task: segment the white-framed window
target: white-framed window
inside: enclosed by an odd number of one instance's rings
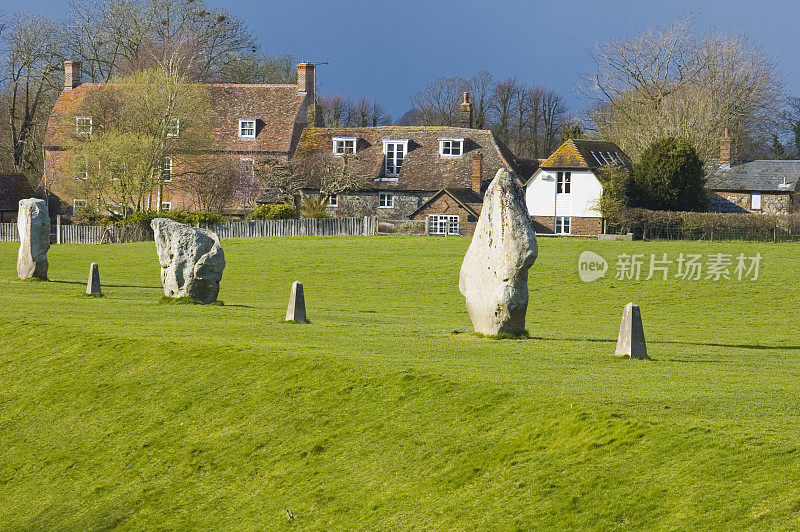
[[[250,175],[255,175],[254,164],[254,158],[240,158],[240,163],[242,170]]]
[[[74,155],[73,158],[73,165],[75,173],[75,177],[78,179],[85,180],[88,178],[88,160],[85,156],[81,155]]]
[[[119,160],[114,160],[109,163],[108,167],[109,173],[109,177],[111,181],[118,181],[124,175],[125,166],[123,162]]]
[[[751,192],[751,210],[762,210],[762,197],[761,192]]]
[[[171,202],[167,201],[163,202],[161,202],[160,207],[160,211],[163,212],[170,211],[171,209]]]
[[[89,137],[92,133],[92,117],[82,116],[77,116],[75,120],[76,120],[75,129],[76,135],[84,137]]]
[[[570,234],[571,227],[571,222],[570,217],[555,216],[555,234]]]
[[[160,176],[162,182],[171,182],[173,175],[173,170],[172,159],[169,157],[165,157],[162,162],[161,174]]]
[[[170,118],[167,124],[167,131],[166,136],[168,137],[175,138],[179,137],[180,131],[180,119],[172,117],[174,118]]]
[[[333,137],[333,155],[342,155],[347,153],[354,154],[356,153],[357,145],[357,137]]]
[[[383,145],[385,176],[389,178],[395,178],[399,177],[404,158],[407,151],[408,139],[384,139]]]
[[[238,126],[239,138],[248,139],[256,139],[256,119],[239,119]]]
[[[394,208],[394,192],[379,192],[378,197],[378,208]]]
[[[558,171],[557,174],[557,188],[556,192],[560,194],[562,193],[569,194],[571,190],[571,172],[566,172]]]
[[[464,138],[439,138],[439,153],[441,157],[461,157],[463,153]]]
[[[73,202],[73,208],[72,212],[73,216],[78,214],[79,211],[85,209],[87,205],[87,200],[85,199],[74,199]]]
[[[441,234],[458,235],[460,218],[458,215],[436,215],[432,214],[427,216],[427,226],[429,234]]]
[[[327,206],[330,207],[338,207],[338,196],[336,195],[330,195],[328,198]]]

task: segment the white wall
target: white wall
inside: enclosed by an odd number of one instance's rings
[[[571,171],[571,185],[569,194],[560,194],[556,198],[556,170],[539,169],[525,187],[526,204],[530,215],[537,216],[602,217],[599,208],[599,200],[602,194],[602,186],[594,173],[588,170]]]

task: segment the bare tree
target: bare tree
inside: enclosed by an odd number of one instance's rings
[[[319,98],[318,106],[322,114],[323,124],[327,127],[373,127],[391,124],[391,117],[384,109],[381,103],[376,100],[370,100],[363,96],[355,102],[339,94],[328,97]]]
[[[416,111],[415,118],[417,125],[435,125],[458,126],[461,97],[463,92],[469,90],[469,82],[463,78],[457,77],[446,78],[442,77],[428,84],[425,89],[412,96],[409,100]]]
[[[2,42],[6,52],[2,72],[4,129],[11,154],[11,163],[15,172],[24,174],[34,188],[39,187],[43,169],[42,145],[47,118],[62,85],[60,74],[62,58],[59,52],[59,34],[57,24],[42,15],[17,14],[4,32]]]
[[[480,70],[469,81],[469,89],[474,108],[473,111],[473,126],[479,129],[484,129],[488,127],[488,115],[495,88],[494,78],[490,72],[485,70]]]
[[[690,19],[684,19],[664,29],[649,30],[637,39],[619,41],[613,40],[589,52],[596,68],[586,78],[585,91],[597,100],[591,115],[595,127],[603,137],[614,140],[634,158],[655,139],[666,137],[683,137],[689,139],[704,160],[718,153],[719,139],[726,128],[730,131],[740,152],[751,152],[767,139],[783,92],[772,62],[763,50],[750,44],[743,36],[724,32],[709,33],[701,38],[695,37]]]

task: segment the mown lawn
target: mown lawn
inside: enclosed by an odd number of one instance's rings
[[[220,296],[225,306],[163,305],[154,243],[51,247],[50,282],[18,281],[15,268],[17,244],[0,242],[0,529],[333,529],[679,529],[800,527],[800,248],[799,244],[622,242],[540,239],[540,256],[530,273],[529,340],[491,340],[474,337],[458,286],[458,271],[469,239],[412,237],[303,237],[223,241],[227,263]],[[758,281],[615,280],[614,265],[618,253],[668,253],[672,259],[680,253],[763,255]],[[651,362],[619,360],[612,356],[623,305],[631,300],[641,305]],[[281,323],[293,280],[303,280],[311,325]],[[588,248],[610,261],[608,278],[585,284],[577,276],[578,255]],[[105,298],[95,299],[83,295],[90,261],[98,261]]]

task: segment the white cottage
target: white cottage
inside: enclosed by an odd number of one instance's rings
[[[526,202],[528,210],[537,228],[537,232],[546,233],[584,235],[596,235],[602,232],[602,215],[599,209],[599,202],[603,192],[603,187],[598,176],[600,167],[611,164],[621,164],[630,169],[630,160],[614,142],[599,140],[573,139],[565,142],[547,159],[541,165],[525,185]]]

